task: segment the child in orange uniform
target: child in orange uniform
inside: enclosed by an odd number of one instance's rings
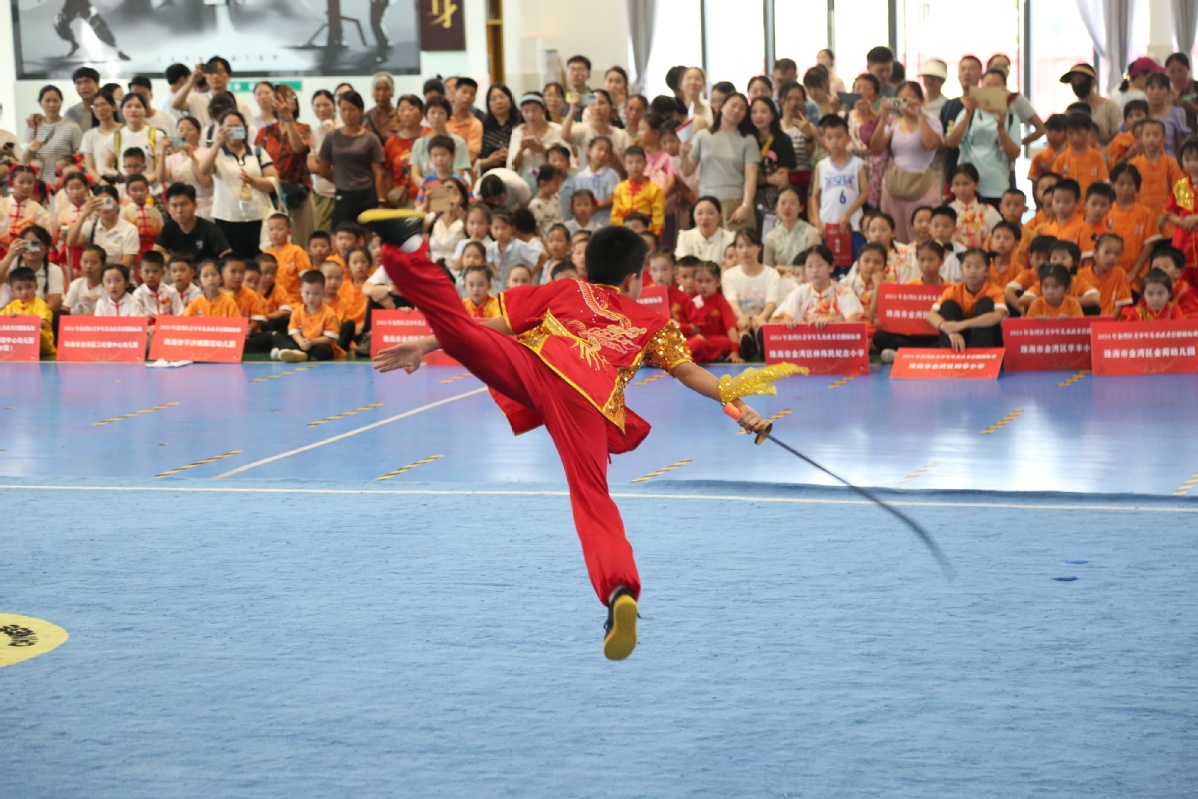
[[[207,259],[199,264],[199,278],[201,295],[189,304],[185,311],[184,316],[196,316],[226,318],[238,318],[242,316],[240,309],[232,297],[222,289],[221,267],[215,260]]]
[[[928,322],[940,332],[940,346],[962,352],[969,348],[1002,347],[1001,321],[1008,315],[1002,290],[990,282],[988,274],[990,266],[987,254],[982,249],[972,248],[961,255],[962,282],[947,287],[941,299],[933,305],[928,317]]]
[[[720,284],[720,267],[712,262],[702,262],[695,268],[695,278],[698,292],[681,327],[688,335],[686,343],[696,362],[713,362],[725,358],[734,363],[741,363],[737,322],[732,306],[723,295]]]
[[[1056,183],[1051,192],[1051,202],[1052,220],[1038,227],[1035,232],[1037,236],[1044,235],[1051,236],[1059,240],[1074,242],[1080,249],[1088,249],[1089,239],[1089,231],[1083,215],[1077,214],[1078,204],[1082,196],[1079,185],[1075,180],[1063,178]]]
[[[1121,165],[1143,152],[1142,145],[1138,142],[1135,132],[1135,126],[1150,115],[1147,100],[1134,99],[1127,102],[1123,109],[1125,131],[1113,137],[1108,146],[1107,153],[1108,166],[1113,171],[1116,165]],[[1112,174],[1112,183],[1114,179]]]
[[[267,319],[268,307],[263,297],[257,292],[244,285],[246,272],[246,259],[235,255],[229,255],[223,259],[221,268],[222,286],[236,304],[242,317],[248,320],[245,349],[246,353],[268,353],[271,349],[271,334],[263,329]]]
[[[1034,183],[1044,174],[1052,171],[1051,167],[1056,158],[1062,154],[1067,146],[1067,140],[1065,123],[1067,118],[1061,114],[1051,114],[1045,121],[1046,136],[1047,146],[1032,159],[1027,177]]]
[[[1090,185],[1096,182],[1106,182],[1109,178],[1109,172],[1102,152],[1090,146],[1091,116],[1078,112],[1068,114],[1066,121],[1066,134],[1068,145],[1064,152],[1059,155],[1053,163],[1051,171],[1063,177],[1077,181],[1083,196]]]
[[[463,272],[463,278],[465,289],[467,295],[462,301],[469,316],[478,319],[494,318],[501,315],[499,300],[489,294],[492,284],[491,273],[487,266],[467,266]]]
[[[1042,296],[1035,299],[1026,314],[1027,318],[1046,320],[1062,318],[1084,317],[1084,312],[1077,300],[1067,294],[1072,280],[1069,270],[1061,264],[1050,264],[1045,266],[1040,282]]]
[[[354,343],[358,330],[355,320],[350,315],[350,309],[340,289],[344,281],[344,272],[338,263],[331,261],[327,261],[320,265],[320,272],[325,276],[324,301],[336,314],[339,322],[337,342],[339,347],[347,352]]]
[[[267,307],[266,322],[263,329],[273,332],[282,332],[286,330],[292,308],[292,299],[277,282],[278,262],[275,256],[269,253],[263,252],[257,256],[256,262],[260,277],[256,289],[266,302]],[[251,266],[247,261],[247,284],[248,286]]]
[[[1154,252],[1151,261],[1151,268],[1160,270],[1168,276],[1173,283],[1172,301],[1186,318],[1198,318],[1198,293],[1189,282],[1183,279],[1185,264],[1185,256],[1178,249],[1165,245]]]
[[[1124,307],[1132,304],[1132,295],[1126,272],[1117,266],[1122,256],[1123,242],[1116,234],[1103,234],[1095,244],[1093,265],[1078,269],[1079,276],[1093,283],[1099,289],[1100,305],[1100,315],[1113,318],[1120,318]]]
[[[1179,164],[1164,151],[1165,127],[1161,121],[1147,118],[1136,125],[1137,135],[1143,152],[1127,161],[1130,165],[1135,166],[1142,178],[1139,200],[1159,221],[1171,196],[1175,184],[1185,176]],[[1162,222],[1162,233],[1166,236],[1173,235],[1172,224],[1167,229]]]
[[[279,287],[287,298],[287,305],[298,307],[300,300],[300,276],[313,267],[307,252],[300,246],[291,242],[292,228],[290,218],[285,214],[277,213],[270,216],[267,222],[267,233],[271,246],[263,251],[274,258],[277,265],[274,283]],[[324,234],[326,243],[328,234]]]
[[[1157,219],[1137,198],[1143,180],[1137,168],[1131,163],[1121,163],[1111,170],[1111,179],[1116,198],[1109,214],[1111,231],[1121,237],[1124,243],[1123,254],[1118,265],[1128,273],[1128,278],[1134,291],[1138,291],[1140,278],[1149,261],[1152,245],[1162,238]]]
[[[337,353],[336,341],[339,335],[340,322],[336,313],[324,302],[325,278],[319,270],[308,270],[301,278],[300,289],[302,305],[292,313],[287,333],[272,333],[274,348],[270,351],[271,359],[291,363],[312,360],[333,360]]]
[[[1080,246],[1083,260],[1093,259],[1096,244],[1099,238],[1112,232],[1109,213],[1115,199],[1114,189],[1107,183],[1093,183],[1087,190],[1083,218],[1085,225],[1085,233]]]
[[[502,316],[480,322],[467,314],[451,285],[424,253],[419,217],[401,216],[402,212],[373,211],[360,217],[385,239],[381,260],[396,287],[424,313],[436,337],[400,344],[381,353],[375,363],[381,371],[418,369],[424,355],[439,345],[492,388],[519,433],[544,424],[557,447],[565,469],[575,521],[594,589],[609,613],[603,651],[610,660],[628,658],[636,644],[637,600],[641,585],[619,513],[607,489],[606,471],[609,455],[634,449],[648,433],[648,425],[624,406],[623,389],[643,360],[664,368],[690,389],[720,402],[731,401],[740,411],[739,424],[750,431],[764,427],[764,421],[732,391],[693,363],[680,332],[670,321],[634,301],[640,290],[645,246],[638,234],[618,226],[605,227],[591,238],[586,251],[588,282],[568,280],[510,289],[501,294]]]
[[[1158,269],[1150,269],[1143,279],[1143,293],[1140,301],[1133,306],[1124,309],[1121,319],[1125,321],[1170,321],[1184,319],[1184,313],[1170,300],[1173,290],[1173,283],[1165,273]]]

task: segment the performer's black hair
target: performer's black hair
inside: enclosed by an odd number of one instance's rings
[[[619,226],[609,226],[600,229],[593,234],[587,244],[585,255],[587,281],[591,283],[619,286],[627,276],[641,274],[648,247],[641,236],[632,230]]]

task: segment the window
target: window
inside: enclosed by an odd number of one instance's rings
[[[1093,63],[1093,44],[1080,17],[1080,13],[1075,3],[1036,2],[1029,5],[1031,17],[1031,70],[1032,80],[1030,101],[1043,119],[1053,112],[1061,112],[1076,99],[1069,85],[1060,83],[1060,77],[1076,63]],[[1100,90],[1105,94],[1105,86],[1100,85]]]
[[[819,51],[828,47],[827,26],[827,2],[803,3],[792,0],[779,0],[775,5],[775,58],[791,58],[798,66],[800,80],[805,70],[816,64],[816,56]]]
[[[835,26],[835,44],[832,48],[836,57],[837,72],[850,89],[856,76],[866,71],[866,53],[874,47],[887,44],[889,40],[889,29],[886,5],[875,0],[835,0],[834,22]]]
[[[665,77],[668,70],[675,65],[702,66],[702,21],[701,0],[658,0],[657,5],[653,42],[647,67],[646,94],[650,99],[658,95],[671,93],[665,83]]]
[[[709,85],[722,80],[731,81],[741,93],[746,90],[749,78],[766,73],[764,31],[764,4],[759,0],[744,0],[738,3],[727,0],[705,0],[707,40],[707,74]]]

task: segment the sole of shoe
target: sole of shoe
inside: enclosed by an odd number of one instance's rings
[[[292,350],[282,350],[279,355],[281,361],[289,363],[293,363],[306,362],[308,359],[308,355],[302,351]]]
[[[604,641],[604,654],[607,659],[616,661],[625,659],[630,656],[637,643],[637,634],[636,629],[638,617],[638,609],[636,601],[630,596],[622,595],[617,598],[612,608],[613,624]]]
[[[360,214],[357,220],[359,224],[365,225],[375,222],[380,222],[397,219],[414,218],[418,218],[422,219],[426,216],[425,212],[412,209],[370,209]]]

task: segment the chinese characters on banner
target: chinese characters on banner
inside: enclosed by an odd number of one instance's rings
[[[415,340],[433,334],[423,314],[414,310],[387,310],[373,309],[371,313],[371,358],[376,357],[380,351],[400,343]],[[460,366],[459,362],[438,350],[428,354],[425,358],[425,363],[432,365]]]
[[[1051,370],[1068,371],[1087,370],[1091,368],[1091,325],[1095,317],[1048,320],[1026,319],[1005,319],[1002,324],[1006,355],[1004,361],[1005,368],[1012,371]]]
[[[420,0],[419,5],[420,31],[420,49],[424,51],[462,51],[466,49],[465,36],[464,9],[465,0]]]
[[[865,323],[833,323],[820,330],[812,326],[800,325],[793,328],[778,324],[766,325],[762,327],[766,364],[787,363],[808,368],[811,374],[867,374],[869,370],[869,342]]]
[[[956,352],[950,348],[925,349],[917,348],[901,348],[898,352],[890,373],[891,378],[910,379],[995,379],[999,376],[1004,354],[1004,348],[983,348],[969,349],[964,352]]]
[[[241,361],[249,320],[245,318],[159,316],[156,321],[155,330],[151,346],[150,359],[163,359],[171,361],[183,360],[197,362],[237,363]]]
[[[141,362],[145,359],[148,321],[146,317],[104,317],[67,315],[60,318],[57,360],[62,361],[91,362]]]
[[[877,324],[879,329],[899,335],[916,336],[937,336],[939,332],[926,320],[933,306],[944,294],[944,286],[884,284],[879,287]]]
[[[1096,322],[1092,327],[1092,358],[1094,374],[1099,376],[1122,375],[1147,375],[1198,372],[1198,320],[1188,319],[1164,322]]]
[[[41,318],[37,316],[13,316],[9,317],[0,317],[0,362],[35,362],[39,360],[40,332]]]

